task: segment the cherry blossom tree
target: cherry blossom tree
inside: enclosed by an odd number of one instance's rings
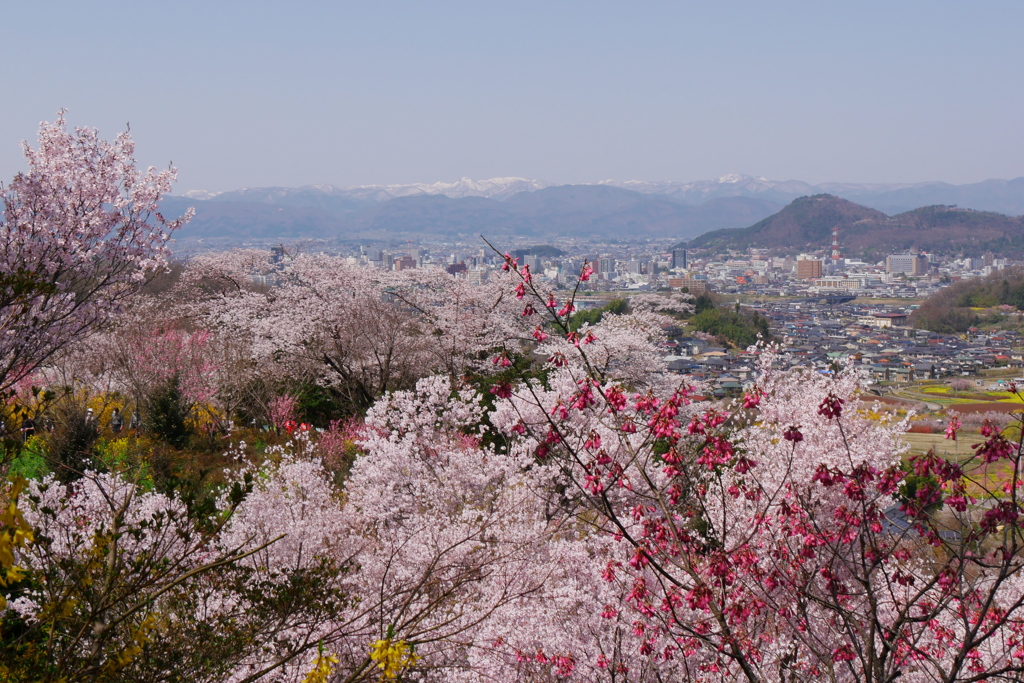
[[[175,177],[175,169],[138,171],[133,155],[134,143],[126,132],[111,142],[103,141],[93,129],[68,130],[62,111],[54,123],[42,123],[37,146],[23,145],[28,168],[1,190],[4,209],[0,230],[0,327],[4,332],[0,352],[0,391],[8,388],[69,343],[109,322],[121,309],[127,297],[136,292],[147,277],[164,267],[168,255],[167,244],[171,234],[189,218],[166,220],[157,207],[162,196],[168,192]]]
[[[950,387],[956,395],[963,391],[966,391],[975,387],[974,382],[961,378],[955,378],[950,383]]]
[[[629,307],[634,310],[649,310],[665,314],[683,316],[687,316],[695,312],[694,298],[690,293],[671,292],[657,293],[640,293],[629,298]]]
[[[355,556],[362,570],[355,578],[365,586],[358,592],[372,608],[366,626],[374,637],[414,643],[418,660],[412,671],[429,679],[450,681],[604,679],[609,664],[621,679],[626,668],[651,674],[655,668],[631,657],[640,644],[628,621],[602,614],[595,597],[622,601],[618,587],[601,581],[596,559],[614,553],[612,537],[600,533],[587,521],[552,514],[546,495],[550,480],[559,476],[557,465],[538,464],[532,457],[515,456],[481,444],[473,428],[484,417],[480,397],[467,388],[454,389],[446,378],[421,379],[414,391],[396,392],[379,401],[367,416],[363,456],[354,465],[347,504],[361,539],[374,540]],[[370,603],[369,595],[382,596]]]
[[[500,345],[515,346],[529,338],[529,328],[518,304],[510,291],[510,279],[498,273],[492,276],[487,282],[476,284],[450,276],[443,270],[423,270],[413,269],[393,273],[385,282],[389,296],[416,313],[416,324],[425,338],[431,367],[436,372],[447,374],[452,381],[457,381],[468,372],[485,372],[489,370],[487,352]]]
[[[456,379],[466,372],[485,370],[487,350],[528,333],[510,304],[515,299],[497,283],[473,288],[443,272],[411,271],[392,273],[351,266],[329,256],[301,256],[279,271],[271,267],[265,256],[249,251],[198,259],[189,264],[181,286],[196,295],[182,297],[190,302],[184,309],[202,328],[222,330],[237,338],[252,339],[251,356],[257,366],[283,383],[305,381],[329,387],[357,414],[363,413],[376,399],[391,390],[412,388],[418,378],[440,371]],[[255,285],[254,278],[269,283]]]
[[[361,618],[348,625],[348,634],[333,645],[343,667],[372,676],[373,661],[365,644],[381,641],[408,643],[417,657],[413,669],[436,680],[475,680],[500,673],[504,660],[491,655],[494,643],[485,637],[484,624],[502,620],[500,615],[540,600],[549,587],[550,567],[544,560],[551,531],[532,492],[531,475],[513,461],[482,450],[476,437],[464,433],[465,426],[478,422],[483,411],[477,395],[465,388],[454,393],[446,377],[421,380],[414,391],[391,393],[369,411],[362,444],[365,454],[357,460],[347,484],[346,510],[358,550],[354,556],[361,570],[352,577],[359,589]]]
[[[172,382],[179,388],[186,412],[192,412],[197,406],[210,403],[218,391],[214,380],[218,372],[216,361],[211,355],[212,333],[206,330],[186,331],[177,322],[158,315],[153,304],[137,308],[132,316],[122,316],[115,328],[96,341],[97,348],[93,349],[93,362],[100,365],[102,372],[94,374],[111,379],[115,389],[128,396],[136,407],[145,413],[155,392]]]
[[[224,583],[240,560],[261,548],[218,547],[217,540],[224,522],[214,519],[205,527],[196,524],[187,501],[143,490],[134,482],[119,475],[87,472],[76,482],[65,487],[52,477],[31,484],[21,498],[25,518],[33,530],[33,540],[18,551],[16,561],[24,579],[6,588],[9,609],[1,641],[8,680],[156,680],[160,678],[152,660],[162,650],[181,650],[184,642],[166,635],[187,625],[189,613],[197,608],[183,596],[200,594],[202,576],[216,572]],[[222,519],[227,519],[243,497],[248,482],[239,481],[226,493]],[[236,651],[246,652],[246,644],[235,642]],[[11,613],[20,618],[15,627]]]

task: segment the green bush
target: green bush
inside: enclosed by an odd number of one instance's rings
[[[146,459],[149,455],[147,447],[153,444],[146,439],[141,443],[133,437],[127,436],[110,440],[102,439],[97,442],[94,448],[96,455],[96,460],[107,470],[120,473],[137,482],[140,487],[145,490],[152,490],[155,485],[150,466]]]
[[[19,475],[27,479],[41,479],[51,471],[46,456],[46,447],[43,438],[39,436],[33,436],[16,452],[11,461],[10,474]]]
[[[148,408],[147,425],[153,436],[176,449],[182,449],[188,444],[193,432],[190,422],[188,409],[185,405],[177,377],[173,377],[152,395]]]
[[[298,399],[297,410],[300,421],[319,426],[329,425],[332,421],[342,419],[350,414],[351,410],[337,393],[326,387],[311,383],[300,386],[296,393]]]
[[[95,417],[88,413],[85,407],[74,402],[69,402],[56,409],[53,431],[46,436],[46,449],[50,467],[62,483],[67,483],[78,479],[84,471],[96,468],[94,446],[98,437],[98,428]]]

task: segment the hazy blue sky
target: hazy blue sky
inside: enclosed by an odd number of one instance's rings
[[[272,185],[402,183],[516,175],[565,183],[605,179],[696,180],[734,172],[811,181],[894,182],[941,180],[958,183],[1024,176],[1024,2],[595,2],[388,2],[147,2],[39,2],[3,1],[0,34],[4,93],[0,110],[0,179],[22,168],[18,141],[33,137],[37,124],[65,106],[72,124],[95,126],[109,138],[130,122],[142,162],[179,167],[178,191]]]

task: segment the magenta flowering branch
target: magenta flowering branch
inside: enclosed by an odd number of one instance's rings
[[[1022,666],[1021,563],[1015,540],[984,554],[970,548],[1019,535],[1021,513],[1016,497],[1019,446],[987,427],[974,456],[985,463],[1011,462],[1014,481],[1003,486],[1006,501],[994,500],[955,534],[944,532],[929,509],[942,501],[963,512],[963,469],[931,455],[915,460],[918,476],[936,476],[939,485],[920,485],[915,500],[901,507],[897,495],[905,477],[900,467],[900,425],[879,425],[846,410],[862,381],[852,368],[832,376],[774,370],[771,353],[763,353],[758,389],[743,396],[742,411],[699,410],[686,392],[654,386],[626,401],[622,385],[611,381],[589,358],[601,345],[584,345],[567,323],[573,297],[564,304],[537,288],[531,273],[506,254],[505,269],[520,275],[514,292],[532,314],[543,307],[561,338],[534,335],[549,361],[546,386],[523,377],[518,386],[504,386],[493,422],[513,440],[512,452],[530,454],[542,463],[559,463],[560,481],[575,491],[575,503],[599,515],[594,528],[605,529],[629,549],[628,557],[606,564],[606,579],[629,589],[619,607],[603,610],[608,615],[631,611],[641,644],[638,654],[667,661],[684,656],[693,664],[687,680],[715,680],[724,675],[751,680],[910,680],[917,671],[929,679],[966,680],[986,672],[998,676]],[[942,558],[930,558],[929,546],[942,549]],[[604,340],[598,326],[593,340]]]

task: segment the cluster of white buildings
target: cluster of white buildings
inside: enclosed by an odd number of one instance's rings
[[[653,244],[621,244],[577,245],[571,242],[560,250],[552,247],[521,248],[515,253],[537,278],[558,287],[574,286],[584,264],[588,262],[594,273],[584,289],[604,291],[625,291],[686,288],[693,293],[710,291],[788,296],[840,295],[883,298],[924,298],[951,282],[962,278],[981,277],[1015,264],[994,255],[950,259],[931,254],[891,254],[883,261],[872,263],[850,259],[834,259],[816,254],[777,256],[762,248],[723,257],[699,255],[682,248],[659,252]],[[446,245],[417,245],[409,243],[406,248],[381,249],[362,246],[345,257],[352,264],[388,270],[439,269],[479,285],[502,265],[502,257],[487,248]],[[274,248],[271,258],[283,258],[282,248]]]

